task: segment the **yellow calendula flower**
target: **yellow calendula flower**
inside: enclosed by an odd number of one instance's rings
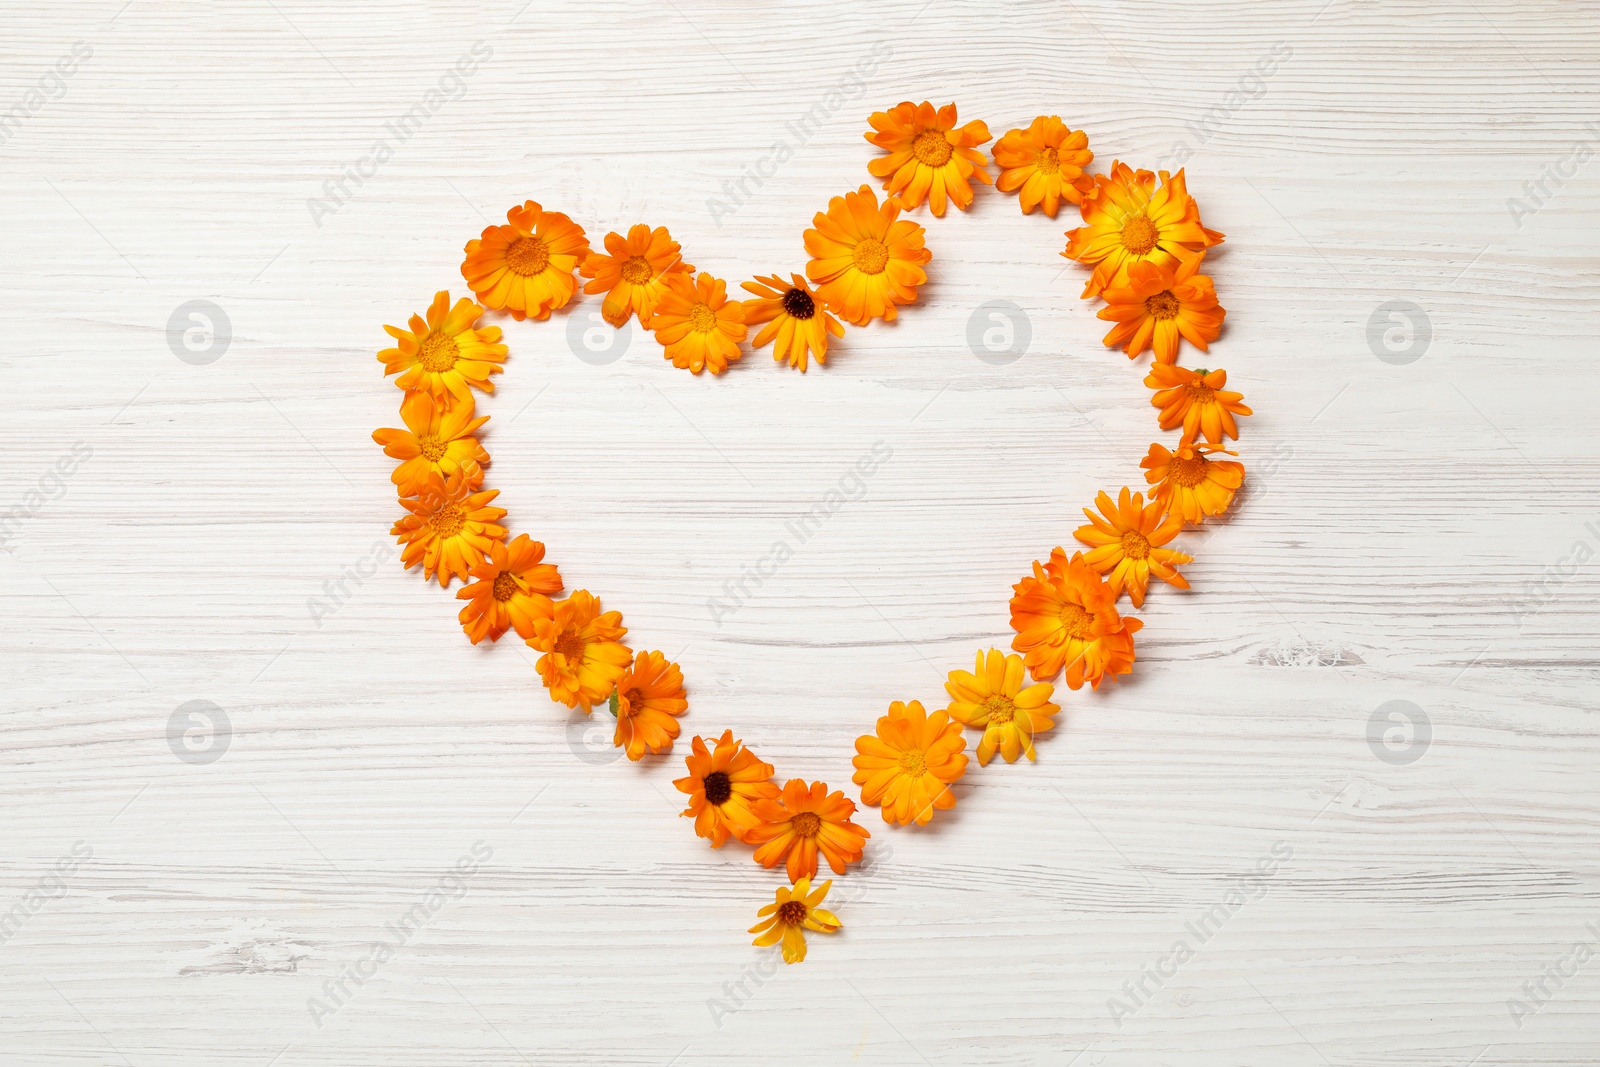
[[[452,308],[447,291],[438,291],[425,317],[412,315],[408,330],[386,324],[383,329],[399,342],[397,347],[380,351],[376,358],[385,364],[385,375],[400,374],[395,384],[408,392],[426,392],[436,399],[451,397],[470,402],[472,387],[493,393],[492,374],[500,373],[508,348],[499,343],[502,333],[499,327],[473,328],[485,309],[467,298],[460,298]]]
[[[470,286],[488,308],[507,311],[519,321],[530,316],[540,321],[567,304],[578,288],[574,273],[591,251],[583,229],[562,213],[543,210],[540,204],[530,200],[507,211],[508,225],[485,227],[480,238],[467,242],[461,272]]]
[[[525,640],[528,645],[543,653],[535,665],[554,700],[590,713],[593,704],[607,700],[633,660],[632,652],[620,641],[628,631],[621,623],[621,612],[602,612],[599,598],[584,590],[578,590],[565,600],[555,603],[550,619],[534,618],[534,636]]]
[[[853,325],[864,326],[873,318],[896,319],[896,305],[915,302],[918,287],[928,280],[923,267],[933,256],[925,244],[925,229],[918,224],[898,217],[902,206],[893,196],[880,206],[874,190],[863,184],[858,191],[830,199],[827,211],[814,215],[814,226],[803,233],[806,250],[813,257],[807,266],[807,276],[819,285],[817,294],[828,307]]]
[[[868,118],[875,131],[865,134],[867,140],[890,153],[869,163],[869,172],[883,180],[885,191],[896,198],[909,210],[927,200],[935,217],[944,216],[948,200],[965,211],[975,199],[970,178],[990,185],[993,180],[987,169],[987,157],[976,147],[991,140],[987,125],[979,119],[957,127],[957,108],[953,102],[936,111],[930,101],[915,104],[906,100],[888,111],[874,113]]]
[[[1055,726],[1051,716],[1060,710],[1057,704],[1050,702],[1054,686],[1048,682],[1024,686],[1026,671],[1023,657],[991,649],[987,653],[977,652],[974,672],[950,671],[945,687],[951,698],[947,711],[955,720],[984,731],[977,750],[979,765],[986,765],[997,750],[1009,764],[1023,754],[1035,761],[1034,736]]]
[[[757,914],[761,919],[749,932],[759,934],[752,944],[762,948],[782,941],[782,955],[787,964],[805,960],[807,948],[804,930],[820,933],[833,933],[842,928],[842,924],[834,914],[819,907],[831,887],[831,880],[824,882],[813,891],[810,877],[802,877],[791,887],[782,885],[776,889],[774,902],[761,908]]]
[[[1090,547],[1082,558],[1096,571],[1106,576],[1113,596],[1119,596],[1125,589],[1135,607],[1142,607],[1151,575],[1177,587],[1187,589],[1190,585],[1175,567],[1194,561],[1190,555],[1165,547],[1181,530],[1183,522],[1179,515],[1171,512],[1164,501],[1154,499],[1146,505],[1143,495],[1123,486],[1115,504],[1104,491],[1095,498],[1099,513],[1087,508],[1083,510],[1091,524],[1076,529],[1075,538]]]
[[[1114,162],[1110,176],[1095,174],[1092,187],[1083,196],[1079,210],[1085,225],[1067,232],[1068,244],[1063,256],[1094,268],[1081,296],[1094,297],[1110,287],[1127,285],[1129,265],[1143,261],[1171,269],[1184,257],[1220,243],[1225,235],[1202,226],[1198,205],[1188,193],[1183,170],[1170,177],[1167,172],[1136,171],[1121,162]]]
[[[741,283],[744,289],[760,299],[744,301],[746,325],[766,324],[751,341],[752,348],[759,348],[775,340],[773,359],[805,372],[808,367],[808,357],[813,355],[819,365],[826,363],[827,336],[844,337],[844,328],[832,314],[822,307],[805,279],[797,274],[791,274],[792,283],[785,283],[776,276],[758,277],[752,282]]]
[[[1077,205],[1093,182],[1084,176],[1084,169],[1093,158],[1085,132],[1070,130],[1059,117],[1054,115],[1036,117],[1026,130],[1013,128],[994,145],[994,160],[1001,171],[995,186],[1001,192],[1018,192],[1020,209],[1026,215],[1039,205],[1047,216],[1055,218],[1062,199]]]

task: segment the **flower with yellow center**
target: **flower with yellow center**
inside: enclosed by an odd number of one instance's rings
[[[1153,365],[1143,384],[1156,391],[1152,396],[1152,405],[1160,409],[1159,422],[1162,429],[1169,430],[1182,425],[1184,443],[1193,442],[1199,434],[1210,444],[1223,444],[1227,437],[1238,438],[1235,415],[1248,416],[1253,411],[1242,403],[1242,393],[1225,390],[1226,370],[1194,370],[1158,363]]]
[[[1032,574],[1016,584],[1010,604],[1011,626],[1018,632],[1012,643],[1013,649],[1024,654],[1026,665],[1035,680],[1051,679],[1066,666],[1066,684],[1075,691],[1087,680],[1096,690],[1106,675],[1130,674],[1135,657],[1133,634],[1143,627],[1141,620],[1121,617],[1115,607],[1115,597],[1102,577],[1076,552],[1069,561],[1063,548],[1057,546],[1044,566],[1035,560]]]
[[[1122,347],[1130,359],[1151,348],[1157,363],[1176,364],[1180,336],[1203,351],[1208,351],[1208,344],[1219,335],[1226,312],[1218,303],[1211,277],[1198,273],[1204,253],[1198,253],[1181,257],[1175,267],[1141,260],[1129,264],[1126,285],[1107,288],[1103,295],[1108,305],[1098,311],[1098,318],[1117,323],[1102,342],[1109,347]]]
[[[644,651],[636,654],[630,667],[618,680],[611,698],[611,710],[617,718],[614,740],[616,746],[624,748],[629,759],[637,762],[646,752],[657,753],[669,750],[680,731],[677,719],[687,708],[682,674],[678,664],[668,661],[660,651]]]
[[[719,848],[731,837],[742,842],[759,820],[753,812],[754,803],[779,796],[779,788],[770,781],[774,771],[773,766],[760,760],[733,735],[731,730],[726,730],[710,749],[699,736],[692,739],[692,752],[684,758],[689,775],[674,781],[675,788],[689,796],[688,806],[680,815],[694,818],[696,835],[710,840],[713,848]]]
[[[491,544],[488,560],[472,567],[470,573],[474,581],[457,592],[457,598],[470,602],[461,609],[458,619],[474,645],[486,638],[496,642],[511,627],[525,640],[534,636],[536,621],[553,619],[554,609],[551,597],[562,590],[563,583],[556,565],[543,563],[545,546],[523,534],[508,543],[497,540]]]
[[[1090,524],[1077,529],[1074,537],[1090,547],[1083,559],[1099,573],[1107,576],[1113,596],[1119,596],[1126,589],[1134,606],[1142,607],[1149,579],[1153,575],[1174,586],[1187,589],[1190,583],[1174,568],[1193,561],[1191,556],[1165,547],[1182,529],[1183,522],[1180,516],[1170,513],[1165,503],[1154,499],[1147,505],[1142,494],[1123,486],[1115,505],[1104,491],[1095,498],[1100,514],[1085,508]]]
[[[1211,454],[1235,455],[1219,446],[1184,443],[1172,452],[1157,442],[1152,444],[1147,455],[1141,462],[1147,482],[1154,486],[1151,496],[1167,505],[1171,513],[1190,523],[1199,524],[1205,516],[1221,514],[1226,511],[1243,480],[1245,471],[1243,464],[1234,461],[1210,459]]]
[[[1127,269],[1133,262],[1148,261],[1171,268],[1185,253],[1199,251],[1220,243],[1225,235],[1202,226],[1198,206],[1187,192],[1184,172],[1170,176],[1163,170],[1158,176],[1146,170],[1135,171],[1119,161],[1113,163],[1111,175],[1094,175],[1093,185],[1083,196],[1079,211],[1086,225],[1067,232],[1068,244],[1063,256],[1094,268],[1082,294],[1086,298],[1127,283]]]
[[[1052,716],[1061,709],[1051,701],[1053,684],[1039,683],[1024,687],[1025,667],[1021,656],[990,649],[987,653],[977,652],[974,672],[950,671],[945,687],[952,700],[947,709],[950,716],[966,725],[984,730],[977,751],[979,765],[986,765],[997,750],[1009,764],[1023,755],[1036,761],[1033,737],[1054,727]]]
[[[481,465],[489,462],[489,455],[472,434],[489,420],[489,416],[475,417],[473,400],[436,400],[426,391],[407,393],[399,409],[406,429],[385,428],[374,431],[372,436],[388,456],[402,461],[390,476],[402,496],[411,495],[430,473],[446,478],[461,472],[473,487],[481,484],[483,476]]]
[[[784,961],[790,964],[805,960],[807,949],[804,931],[833,934],[843,926],[834,914],[819,907],[831,887],[831,880],[824,882],[813,891],[811,887],[811,878],[799,879],[792,887],[782,886],[777,888],[774,903],[762,907],[758,912],[759,922],[748,931],[759,935],[753,942],[754,946],[765,947],[781,941]]]
[[[391,532],[403,546],[400,557],[406,569],[421,564],[426,578],[436,577],[443,588],[455,577],[466,578],[473,567],[481,563],[494,541],[506,537],[507,530],[497,522],[506,515],[505,509],[489,505],[498,494],[497,490],[476,491],[460,473],[445,480],[436,473],[429,474],[412,495],[399,500],[408,513],[393,525]]]
[[[682,261],[679,245],[665,227],[652,228],[636,223],[625,238],[613,231],[604,238],[605,252],[591,251],[582,263],[581,274],[590,280],[583,286],[586,294],[605,293],[601,314],[605,321],[619,328],[627,322],[630,315],[636,315],[642,327],[649,328],[652,314],[666,287],[668,277],[675,274],[692,276],[694,267]]]
[[[727,300],[725,283],[703,271],[692,282],[686,274],[670,274],[650,321],[657,340],[664,346],[664,357],[681,369],[689,369],[697,375],[708,369],[715,375],[723,374],[730,362],[740,360],[742,353],[739,344],[746,336],[743,302]]]
[[[948,199],[965,211],[974,199],[970,178],[990,185],[993,180],[987,169],[987,157],[976,147],[991,140],[987,125],[979,119],[957,127],[957,108],[953,102],[935,110],[930,101],[915,104],[907,100],[885,112],[875,112],[868,118],[875,131],[865,134],[866,140],[890,153],[869,163],[870,174],[883,180],[884,190],[911,210],[927,199],[936,218],[944,216]]]
[[[996,165],[1001,169],[995,187],[1002,192],[1019,191],[1019,207],[1025,215],[1041,204],[1045,215],[1055,219],[1061,200],[1076,204],[1081,202],[1084,191],[1092,187],[1092,181],[1084,176],[1084,169],[1093,158],[1084,131],[1071,131],[1059,117],[1054,115],[1036,117],[1027,129],[1011,129],[997,142],[993,151]]]
[[[919,701],[892,702],[886,715],[877,720],[875,734],[861,735],[856,741],[853,782],[862,786],[862,800],[869,805],[882,805],[881,815],[886,823],[904,825],[914,822],[923,826],[932,819],[934,811],[952,808],[957,800],[948,786],[963,775],[968,763],[961,723],[952,721],[945,710],[928,714]]]
[[[864,184],[857,192],[830,199],[828,211],[814,215],[814,226],[804,233],[806,251],[813,257],[807,266],[807,277],[819,284],[818,294],[826,306],[851,324],[866,325],[873,317],[891,321],[896,317],[896,305],[915,302],[918,287],[928,280],[922,267],[932,259],[931,252],[925,246],[925,229],[912,221],[899,219],[900,204],[893,196],[880,207],[872,189]]]
[[[776,339],[773,351],[774,360],[805,372],[808,367],[808,356],[814,356],[819,365],[826,364],[827,336],[844,337],[844,328],[818,301],[806,280],[798,274],[791,274],[792,283],[785,283],[776,276],[758,277],[752,282],[742,282],[742,287],[760,299],[744,301],[745,321],[748,325],[766,324],[751,341],[752,348],[759,348]]]
[[[799,778],[786,782],[777,800],[760,800],[752,808],[759,822],[746,836],[746,843],[758,845],[753,859],[770,869],[783,859],[791,883],[815,876],[818,870],[818,853],[824,857],[835,874],[844,874],[847,865],[861,860],[869,832],[849,820],[857,806],[840,791],[829,792],[824,782],[807,783]]]
[[[591,251],[583,229],[562,213],[544,211],[538,203],[530,200],[507,211],[508,225],[485,227],[480,238],[467,241],[461,271],[467,282],[487,308],[508,311],[519,322],[529,316],[541,321],[548,318],[552,310],[565,306],[576,291],[575,271]]]
[[[385,324],[384,330],[397,340],[399,346],[378,352],[377,359],[385,364],[385,375],[400,373],[395,384],[408,392],[427,392],[438,400],[452,396],[459,400],[471,401],[471,386],[493,393],[490,375],[500,373],[508,347],[499,343],[502,333],[499,327],[473,328],[485,308],[464,297],[451,308],[448,291],[438,291],[425,317],[411,315],[408,330]]]
[[[599,599],[585,590],[578,590],[565,600],[555,603],[550,619],[534,619],[534,635],[525,640],[528,645],[543,653],[535,665],[553,700],[590,713],[593,704],[607,699],[632,660],[632,654],[621,641],[628,631],[621,624],[621,614],[615,611],[602,613]]]

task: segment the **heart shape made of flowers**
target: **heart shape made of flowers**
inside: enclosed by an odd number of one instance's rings
[[[672,749],[689,703],[682,670],[658,651],[632,650],[621,615],[584,588],[560,598],[566,584],[540,541],[510,533],[483,477],[489,456],[477,436],[489,417],[476,415],[473,391],[492,392],[508,352],[500,326],[479,324],[488,310],[542,322],[582,293],[602,297],[601,316],[615,328],[634,320],[653,333],[673,367],[720,376],[750,346],[772,346],[775,362],[802,372],[826,364],[830,341],[915,303],[933,257],[924,226],[903,215],[925,204],[935,218],[974,203],[974,182],[1017,194],[1020,209],[1054,218],[1064,203],[1081,214],[1062,255],[1091,269],[1082,296],[1105,301],[1097,315],[1114,324],[1103,341],[1133,358],[1152,353],[1146,379],[1161,430],[1180,432],[1173,447],[1154,442],[1141,462],[1146,486],[1099,494],[1074,536],[1082,551],[1056,547],[1016,583],[1009,601],[1013,650],[977,650],[973,669],[949,672],[947,707],[930,711],[917,701],[896,701],[857,742],[852,781],[888,825],[924,825],[957,802],[950,786],[968,771],[966,728],[978,729],[977,761],[1037,759],[1035,739],[1055,725],[1054,678],[1077,690],[1132,671],[1140,622],[1116,607],[1123,596],[1140,609],[1152,578],[1187,590],[1180,568],[1193,558],[1170,545],[1180,533],[1228,510],[1245,472],[1224,445],[1239,434],[1236,417],[1251,413],[1220,370],[1179,367],[1181,345],[1208,351],[1225,318],[1202,260],[1224,236],[1204,226],[1183,174],[1137,170],[1115,161],[1107,174],[1089,174],[1088,136],[1049,115],[1006,133],[993,147],[994,176],[982,147],[992,138],[984,121],[958,122],[956,106],[906,102],[870,116],[866,139],[884,152],[867,165],[887,193],[882,202],[869,184],[832,198],[803,233],[806,269],[744,281],[750,300],[730,300],[725,282],[686,263],[667,227],[638,224],[593,248],[578,223],[529,199],[466,243],[461,273],[477,300],[441,293],[405,327],[384,326],[396,343],[377,356],[402,390],[402,428],[380,429],[372,436],[397,463],[392,476],[404,514],[394,525],[403,564],[446,587],[461,579],[459,621],[473,644],[514,633],[541,654],[536,669],[553,700],[589,714],[599,704],[615,717],[614,743],[633,760]],[[692,738],[684,777],[675,780],[697,834],[718,849],[731,840],[754,847],[753,858],[768,869],[782,863],[789,880],[758,913],[755,945],[780,945],[787,963],[805,959],[805,932],[832,933],[842,924],[823,904],[832,881],[813,886],[821,860],[837,875],[862,862],[870,832],[852,821],[857,804],[824,782],[775,781],[775,771],[729,731]]]

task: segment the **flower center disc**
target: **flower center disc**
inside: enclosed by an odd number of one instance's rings
[[[509,601],[518,591],[518,586],[514,575],[509,572],[503,571],[496,575],[493,586],[493,596],[498,601]]]
[[[1010,698],[1003,695],[996,694],[988,698],[982,709],[987,715],[989,724],[1001,725],[1010,723],[1014,720],[1016,712],[1016,705]]]
[[[418,438],[419,450],[424,458],[432,462],[437,462],[445,453],[448,446],[437,437],[432,435],[423,435]]]
[[[629,715],[635,714],[642,706],[644,701],[644,697],[641,691],[636,688],[631,688],[623,694],[623,699],[627,702]]]
[[[1132,530],[1128,530],[1122,536],[1121,542],[1124,555],[1129,559],[1142,560],[1149,556],[1151,546],[1148,540],[1142,533]]]
[[[1147,298],[1146,303],[1147,312],[1157,319],[1169,319],[1177,317],[1179,310],[1179,302],[1169,289]]]
[[[1036,163],[1037,168],[1042,174],[1050,175],[1058,173],[1060,168],[1058,149],[1054,147],[1048,147],[1041,150]]]
[[[806,905],[801,901],[792,899],[779,906],[777,916],[781,922],[791,925],[798,925],[806,918]]]
[[[1188,387],[1192,402],[1202,405],[1214,403],[1214,392],[1209,385],[1201,384],[1195,384]]]
[[[920,134],[914,139],[912,149],[914,155],[921,162],[932,167],[940,167],[946,164],[952,156],[954,150],[948,139],[942,131],[928,130]]]
[[[907,752],[900,758],[900,766],[908,774],[919,777],[927,773],[925,754],[921,752]]]
[[[691,309],[689,315],[689,322],[692,329],[697,332],[704,333],[712,331],[717,325],[716,315],[709,306],[703,303],[696,303]]]
[[[1062,608],[1059,618],[1069,635],[1076,638],[1087,639],[1093,637],[1093,628],[1094,616],[1080,605],[1069,603]]]
[[[517,274],[525,276],[537,275],[547,268],[550,257],[549,247],[543,239],[537,236],[520,237],[507,248],[505,258],[508,267]]]
[[[731,780],[725,772],[717,771],[706,776],[703,781],[704,792],[707,801],[714,805],[720,805],[729,799],[732,794]]]
[[[586,643],[581,636],[573,632],[565,632],[556,640],[553,651],[566,657],[570,663],[582,659]]]
[[[454,339],[449,335],[435,331],[429,333],[420,346],[418,361],[425,370],[436,373],[447,371],[453,368],[459,356],[459,349]]]
[[[816,836],[821,826],[821,818],[811,811],[798,813],[792,820],[794,830],[799,836],[808,838]]]
[[[634,256],[626,261],[621,268],[620,273],[622,280],[637,285],[649,281],[654,272],[649,260],[642,256]]]
[[[889,255],[887,246],[882,242],[872,238],[867,238],[856,245],[853,255],[854,265],[864,273],[876,275],[881,273],[885,270]]]
[[[1198,456],[1191,458],[1174,457],[1169,464],[1170,475],[1176,484],[1183,487],[1193,487],[1205,480],[1208,461],[1203,457]]]
[[[465,524],[466,514],[464,509],[454,504],[447,504],[432,513],[429,519],[429,524],[438,538],[448,538],[456,536]]]
[[[794,319],[809,320],[815,315],[815,304],[813,298],[804,290],[797,288],[791,288],[785,292],[782,302],[785,313]]]
[[[1156,228],[1143,213],[1130,217],[1124,224],[1121,237],[1124,248],[1130,253],[1136,256],[1144,256],[1154,249],[1158,242],[1158,234]]]

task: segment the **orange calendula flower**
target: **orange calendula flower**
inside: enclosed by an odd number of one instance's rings
[[[886,192],[897,197],[907,209],[917,208],[926,198],[935,217],[944,216],[948,199],[966,211],[975,196],[969,181],[972,177],[987,185],[993,181],[987,169],[987,157],[976,147],[989,141],[991,136],[985,123],[978,119],[957,128],[957,107],[953,102],[935,110],[930,101],[916,104],[906,100],[886,112],[875,112],[868,118],[875,131],[864,135],[868,141],[890,153],[869,163],[869,172],[882,180]]]
[[[1100,574],[1106,575],[1114,598],[1126,589],[1134,606],[1141,608],[1151,574],[1172,585],[1187,589],[1190,584],[1174,567],[1193,561],[1191,556],[1165,547],[1182,529],[1182,518],[1169,512],[1166,503],[1153,499],[1146,505],[1143,495],[1123,486],[1115,506],[1106,492],[1099,493],[1096,500],[1100,515],[1085,507],[1090,524],[1077,529],[1074,536],[1090,547],[1083,559]]]
[[[1103,295],[1108,305],[1097,312],[1098,318],[1117,323],[1106,335],[1103,343],[1109,347],[1122,347],[1131,359],[1152,348],[1156,362],[1176,364],[1180,336],[1201,350],[1208,351],[1209,342],[1218,338],[1226,312],[1218,303],[1211,277],[1197,273],[1203,258],[1203,252],[1180,258],[1175,267],[1144,260],[1129,263],[1126,285],[1107,288]]]
[[[493,393],[490,375],[500,373],[508,347],[499,343],[502,333],[499,327],[473,328],[485,309],[464,296],[451,308],[448,291],[438,291],[425,317],[412,315],[407,330],[385,324],[384,330],[397,340],[399,347],[381,350],[376,357],[385,364],[385,375],[400,373],[396,385],[409,392],[425,391],[438,400],[450,396],[463,401],[471,400],[470,386]]]
[[[1041,116],[1034,119],[1028,128],[1009,130],[996,144],[993,151],[996,166],[1002,168],[995,187],[1002,192],[1019,191],[1019,207],[1025,215],[1041,204],[1046,216],[1056,217],[1061,199],[1076,204],[1081,202],[1084,191],[1092,187],[1092,181],[1084,176],[1084,169],[1093,158],[1093,152],[1088,149],[1086,132],[1069,130],[1058,116]]]
[[[829,792],[826,783],[791,779],[783,786],[779,799],[758,801],[752,809],[760,822],[747,834],[746,843],[759,845],[753,859],[769,868],[786,859],[786,871],[791,882],[816,876],[819,851],[835,874],[845,874],[846,864],[860,862],[869,832],[849,820],[857,806],[840,791]]]
[[[723,373],[730,362],[740,359],[742,354],[739,344],[746,336],[743,302],[727,300],[725,283],[703,271],[692,282],[686,274],[668,274],[665,288],[651,317],[650,327],[665,350],[664,356],[680,369],[689,369],[696,375],[709,368],[715,376]]]
[[[637,762],[646,752],[657,753],[669,750],[680,731],[677,719],[687,708],[682,675],[678,665],[669,661],[658,651],[645,651],[635,655],[632,665],[619,679],[611,699],[611,711],[618,717],[613,744],[624,748],[629,759]]]
[[[591,251],[583,261],[580,274],[590,279],[583,287],[586,294],[606,293],[601,312],[605,321],[617,327],[624,325],[632,314],[637,316],[641,326],[648,328],[655,306],[665,290],[668,277],[674,274],[693,275],[694,267],[682,261],[679,244],[674,241],[666,228],[634,224],[625,238],[613,231],[604,238],[605,252]]]
[[[497,522],[508,512],[489,503],[499,494],[497,490],[477,491],[459,474],[445,480],[433,472],[418,488],[414,495],[401,498],[400,503],[410,513],[393,524],[391,532],[403,546],[400,558],[407,569],[421,563],[426,578],[437,577],[442,588],[453,578],[467,578],[472,568],[482,562],[494,541],[506,537],[507,530]]]
[[[777,888],[774,903],[762,907],[757,914],[762,919],[748,931],[759,935],[753,942],[754,946],[765,947],[781,941],[783,958],[789,964],[804,961],[807,949],[804,932],[834,933],[843,926],[834,914],[819,907],[831,887],[831,879],[813,890],[810,878],[802,878],[791,887],[781,886]]]
[[[773,351],[774,359],[805,372],[808,367],[808,356],[814,356],[819,365],[825,364],[828,334],[843,338],[844,328],[825,308],[820,306],[806,280],[797,274],[791,274],[792,284],[785,283],[776,276],[758,277],[752,282],[743,282],[741,287],[761,299],[744,301],[745,321],[748,325],[767,324],[752,340],[752,348],[759,348],[776,339]]]
[[[1121,617],[1114,606],[1115,598],[1107,582],[1076,552],[1069,561],[1063,548],[1056,547],[1047,564],[1033,563],[1033,574],[1017,583],[1010,603],[1011,625],[1018,632],[1012,643],[1013,649],[1024,654],[1025,662],[1035,680],[1051,679],[1066,665],[1066,684],[1076,691],[1086,680],[1097,689],[1106,674],[1129,674],[1135,658],[1133,636],[1142,626],[1141,620]]]
[[[472,486],[481,485],[483,474],[480,465],[489,462],[489,455],[472,434],[489,420],[489,416],[475,417],[472,399],[450,401],[436,400],[426,391],[407,393],[399,411],[407,429],[384,428],[374,431],[372,437],[391,458],[402,460],[390,477],[402,496],[409,495],[432,473],[445,478],[461,473]]]
[[[1153,498],[1167,504],[1170,511],[1186,522],[1200,524],[1205,516],[1223,514],[1243,481],[1245,469],[1243,463],[1208,458],[1215,453],[1234,455],[1218,446],[1184,443],[1173,452],[1158,443],[1152,443],[1147,455],[1141,462],[1147,482],[1155,487],[1152,491]]]
[[[472,567],[470,574],[474,581],[456,592],[458,598],[470,602],[460,610],[458,618],[474,645],[487,637],[495,642],[511,627],[525,640],[535,636],[535,622],[554,618],[554,608],[550,597],[563,589],[563,583],[556,565],[543,563],[545,546],[523,534],[508,543],[498,540],[491,543],[488,560]]]
[[[519,322],[529,316],[539,320],[547,319],[552,311],[566,305],[577,289],[574,272],[591,251],[583,229],[561,212],[544,211],[538,203],[530,200],[507,211],[508,225],[485,227],[480,238],[467,241],[461,271],[467,282],[487,308],[509,311]]]
[[[1033,737],[1054,727],[1052,716],[1061,709],[1050,701],[1054,687],[1049,683],[1037,683],[1024,687],[1025,669],[1022,657],[991,649],[987,653],[977,652],[974,672],[950,671],[945,687],[952,700],[947,709],[951,717],[967,725],[984,731],[977,750],[979,765],[986,765],[997,751],[1010,764],[1022,755],[1036,761]]]
[[[904,825],[912,822],[927,825],[936,809],[950,809],[957,801],[948,785],[963,776],[969,759],[963,752],[967,744],[959,722],[953,722],[944,710],[927,714],[919,701],[892,702],[887,715],[877,719],[875,734],[863,735],[857,738],[853,781],[863,787],[862,798],[867,805],[881,805],[885,823]]]
[[[775,771],[771,765],[761,761],[727,730],[715,743],[715,749],[708,749],[704,737],[693,737],[691,754],[684,758],[690,775],[674,781],[675,788],[689,796],[688,806],[680,815],[695,818],[695,834],[711,841],[712,847],[720,848],[730,836],[742,842],[758,820],[753,811],[756,802],[777,797],[780,789],[769,780]]]
[[[1158,176],[1146,170],[1135,171],[1120,162],[1114,162],[1110,176],[1094,175],[1094,184],[1084,195],[1079,209],[1085,226],[1067,232],[1068,245],[1062,256],[1095,267],[1082,295],[1086,297],[1097,295],[1107,288],[1126,284],[1128,265],[1145,260],[1172,267],[1183,253],[1202,250],[1221,242],[1225,235],[1202,226],[1198,206],[1187,192],[1184,172],[1170,176],[1163,170]]]
[[[593,704],[606,700],[632,660],[632,654],[621,641],[628,631],[621,624],[621,614],[615,611],[602,613],[599,599],[585,590],[577,590],[567,599],[554,603],[551,618],[534,620],[534,635],[526,640],[526,644],[544,653],[535,664],[553,700],[589,713]]]
[[[1222,444],[1227,437],[1238,438],[1235,415],[1246,416],[1252,414],[1251,409],[1240,402],[1243,394],[1224,390],[1226,370],[1194,370],[1158,363],[1153,365],[1143,384],[1157,390],[1152,396],[1152,405],[1160,409],[1159,424],[1166,431],[1182,425],[1184,442],[1193,442],[1198,434],[1211,444]]]
[[[818,295],[829,308],[854,325],[866,325],[873,317],[891,321],[896,317],[896,305],[914,302],[918,287],[928,279],[922,267],[933,258],[924,243],[925,231],[918,223],[898,219],[901,204],[892,197],[880,207],[872,189],[864,184],[857,192],[830,199],[827,212],[814,215],[814,228],[804,231],[805,248],[813,258],[807,265],[807,277],[819,284]]]

